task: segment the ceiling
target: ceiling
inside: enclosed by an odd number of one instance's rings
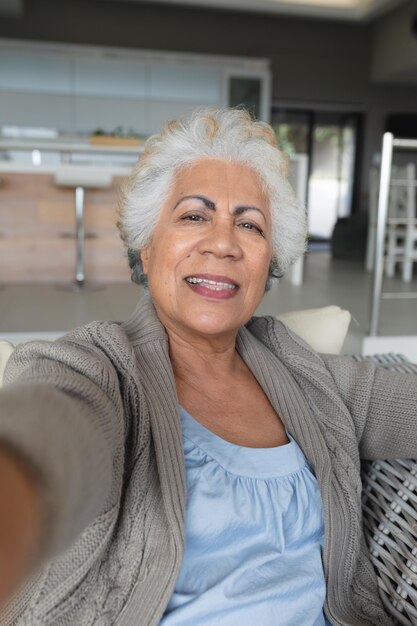
[[[284,14],[303,17],[332,18],[353,21],[367,21],[401,4],[405,0],[146,0],[146,2],[180,5],[218,9],[218,8],[231,10],[242,11],[260,12],[272,14]],[[121,2],[140,2],[143,0],[110,0]],[[13,0],[6,0],[13,3]]]
[[[339,19],[353,21],[367,21],[403,3],[405,0],[145,0],[147,2],[210,8],[274,14],[284,14],[302,17],[310,17]],[[18,17],[23,11],[23,0],[0,0],[0,16]],[[142,2],[143,0],[104,0],[115,2]]]

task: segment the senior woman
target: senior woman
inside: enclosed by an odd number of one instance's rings
[[[383,608],[361,528],[360,458],[416,456],[417,393],[415,376],[389,373],[369,363],[354,364],[349,358],[320,356],[275,319],[252,317],[272,277],[282,274],[305,249],[305,213],[296,203],[289,184],[286,159],[276,146],[272,129],[240,110],[204,110],[171,124],[151,138],[123,194],[119,226],[128,250],[133,280],[148,287],[131,318],[122,323],[93,322],[52,343],[36,342],[17,348],[5,372],[8,384],[0,395],[2,523],[11,523],[6,557],[3,537],[0,571],[0,591],[7,599],[0,624],[34,626],[212,626],[247,626],[387,625],[392,623]],[[32,575],[12,598],[11,589],[30,571]]]

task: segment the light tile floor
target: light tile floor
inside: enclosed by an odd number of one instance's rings
[[[33,284],[5,285],[0,290],[0,337],[6,333],[27,333],[43,331],[64,331],[94,319],[121,320],[127,317],[144,291],[132,283],[109,285],[101,289],[76,293],[60,289],[52,285]],[[261,314],[277,314],[284,311],[325,306],[334,303],[348,310],[354,315],[344,348],[344,352],[360,352],[362,337],[368,332],[372,275],[365,272],[361,262],[335,260],[327,253],[314,252],[307,256],[305,264],[305,278],[303,286],[294,286],[284,279],[274,285],[264,298],[257,312]],[[382,302],[380,332],[385,335],[417,335],[417,300],[395,300]],[[417,291],[417,276],[410,285],[406,285],[398,278],[384,281],[384,286],[387,291]]]

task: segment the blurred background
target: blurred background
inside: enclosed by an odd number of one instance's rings
[[[15,340],[35,336],[53,336],[92,319],[124,319],[142,293],[133,283],[115,225],[119,186],[142,151],[145,139],[164,123],[201,105],[246,106],[254,116],[272,123],[280,146],[291,156],[291,176],[298,198],[307,205],[310,241],[307,257],[267,294],[258,312],[276,314],[287,310],[336,304],[350,310],[355,318],[345,350],[360,352],[369,329],[382,137],[387,130],[398,138],[417,139],[417,1],[383,0],[117,0],[0,0],[0,336]],[[415,204],[417,150],[395,152],[388,212],[398,221],[388,226],[383,262],[386,288],[402,297],[384,299],[378,332],[384,336],[399,335],[417,339],[417,227]]]

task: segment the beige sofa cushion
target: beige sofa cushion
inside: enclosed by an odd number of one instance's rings
[[[302,338],[316,351],[320,353],[337,354],[341,352],[344,341],[347,334],[351,318],[351,314],[337,306],[333,305],[325,307],[287,312],[276,317]]]
[[[4,371],[7,361],[14,349],[14,346],[9,342],[4,340],[0,340],[0,387],[2,384]]]

